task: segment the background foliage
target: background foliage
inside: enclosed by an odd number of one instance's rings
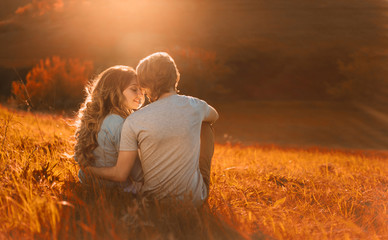
[[[27,74],[25,83],[21,81],[13,82],[12,87],[12,91],[18,103],[22,104],[27,102],[30,105],[35,109],[66,109],[78,107],[84,97],[84,90],[93,69],[93,64],[89,61],[82,61],[79,59],[65,59],[55,56],[41,61]]]

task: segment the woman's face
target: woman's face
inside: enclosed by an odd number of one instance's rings
[[[144,101],[144,95],[140,89],[139,85],[135,82],[133,82],[123,91],[123,95],[125,96],[127,102],[127,106],[132,110],[136,110],[136,109],[140,108]]]

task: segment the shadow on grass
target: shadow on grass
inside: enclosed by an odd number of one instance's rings
[[[65,201],[62,201],[62,209],[60,212],[60,220],[54,235],[59,239],[268,239],[268,237],[258,233],[248,236],[244,233],[242,233],[226,219],[219,215],[211,213],[207,204],[199,208],[194,207],[190,201],[173,201],[175,200],[162,201],[152,200],[135,196],[131,193],[127,193],[115,188],[91,187],[83,185],[79,183],[68,182],[64,184],[63,190]]]

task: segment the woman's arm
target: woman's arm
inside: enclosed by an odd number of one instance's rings
[[[122,182],[127,180],[135,161],[138,152],[136,151],[120,151],[119,153],[117,162],[115,166],[111,167],[105,167],[101,168],[93,167],[87,167],[86,170],[87,171],[99,177],[114,181]]]

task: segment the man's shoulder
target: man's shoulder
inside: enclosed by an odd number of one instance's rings
[[[152,110],[148,105],[142,108],[137,110],[138,111],[133,112],[127,117],[125,121],[126,123],[140,121],[144,121],[144,119],[148,118],[151,113],[152,115]]]
[[[197,107],[195,106],[200,106],[207,105],[206,101],[203,100],[196,97],[183,95],[177,95],[181,98],[180,99],[179,101],[186,102],[190,104],[192,106]]]
[[[128,117],[128,118],[132,118],[136,117],[141,116],[148,113],[151,109],[152,107],[150,108],[151,105],[149,104],[131,113]]]
[[[201,103],[199,104],[207,103],[203,100],[193,96],[181,95],[176,95],[176,101],[185,102],[187,102],[191,104],[196,104]]]
[[[183,95],[179,95],[181,94],[175,96],[179,97],[177,98],[188,100],[201,100],[198,98],[193,96]]]

